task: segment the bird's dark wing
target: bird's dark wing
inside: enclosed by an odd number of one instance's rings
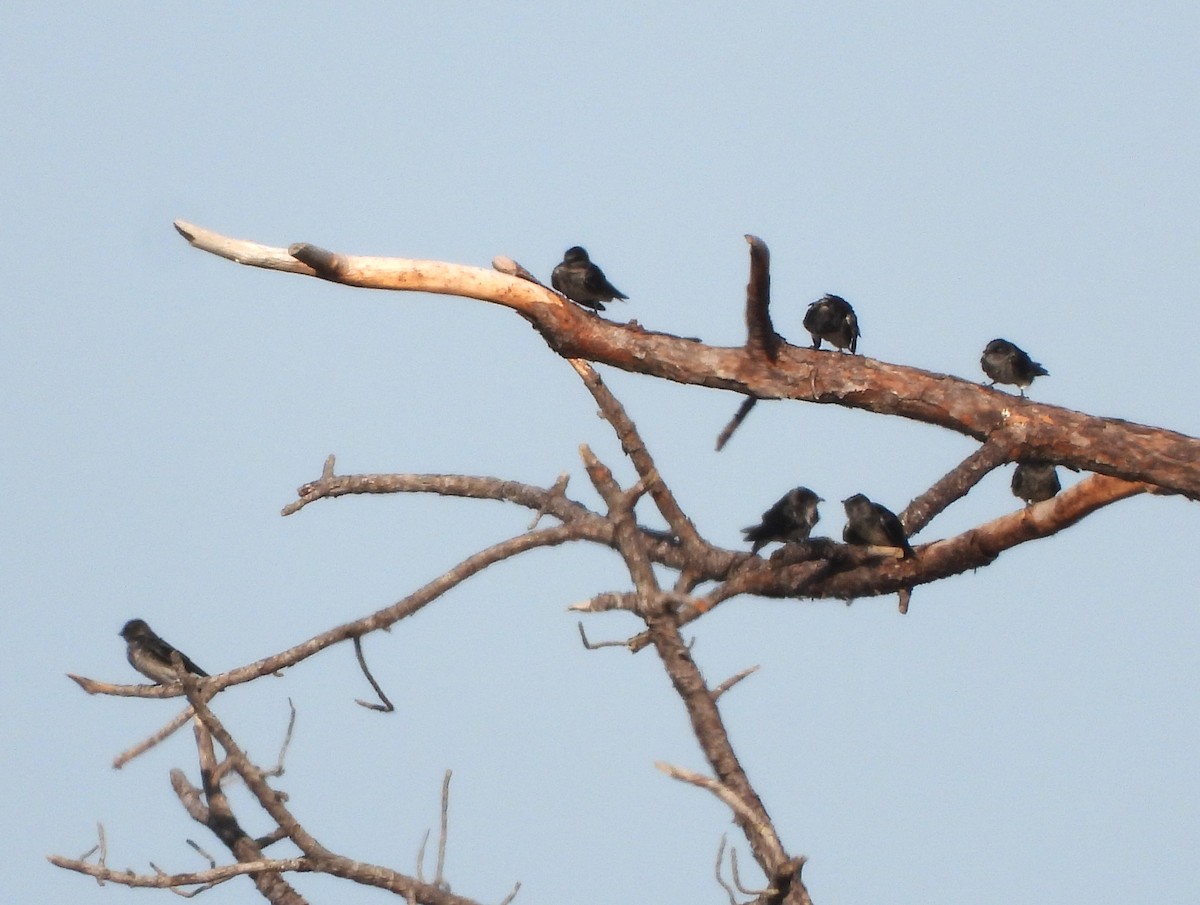
[[[629,298],[618,290],[608,281],[600,267],[593,265],[588,268],[584,281],[585,288],[597,295],[624,300]]]
[[[208,673],[203,670],[183,653],[155,634],[151,633],[151,637],[144,639],[143,643],[147,652],[169,665],[172,663],[171,656],[172,652],[178,652],[185,669],[189,672],[202,677],[207,677]]]
[[[874,504],[879,519],[879,523],[891,545],[903,549],[905,558],[911,557],[914,553],[909,543],[901,522],[897,516],[889,510],[879,504]]]

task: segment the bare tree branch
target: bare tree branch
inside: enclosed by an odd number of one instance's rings
[[[401,600],[370,615],[327,631],[291,648],[248,665],[202,680],[205,690],[213,694],[230,686],[244,683],[294,665],[333,645],[370,632],[386,628],[413,614],[472,576],[496,563],[528,551],[580,539],[587,531],[575,525],[563,525],[554,528],[521,534],[472,555],[442,575]],[[170,697],[182,693],[179,683],[163,686],[109,684],[79,676],[67,674],[87,692],[129,697]]]
[[[188,722],[194,716],[194,712],[190,706],[179,713],[153,735],[122,753],[115,758],[112,765],[114,769],[119,769],[138,756],[158,744]],[[81,677],[71,676],[74,680],[83,684]]]
[[[1018,446],[1014,438],[1005,431],[999,431],[987,438],[985,442],[962,462],[925,492],[912,501],[899,517],[910,537],[917,533],[952,503],[963,496],[994,468],[1011,458]]]
[[[1020,439],[1022,456],[1056,462],[1128,480],[1146,482],[1200,500],[1200,440],[1170,431],[1111,418],[1101,418],[1021,398],[965,380],[859,356],[833,356],[783,343],[774,362],[746,350],[714,347],[630,325],[616,324],[578,309],[548,290],[520,278],[478,268],[436,262],[331,255],[336,263],[321,276],[349,285],[383,289],[398,289],[469,297],[513,308],[534,324],[550,347],[563,357],[585,359],[678,382],[724,389],[759,398],[787,398],[862,409],[937,425],[982,441],[998,429],[1008,428]],[[284,251],[226,237],[178,220],[175,227],[193,246],[241,263],[296,273],[319,275]]]
[[[250,862],[241,862],[202,871],[172,874],[140,874],[127,870],[120,871],[51,854],[47,859],[56,866],[94,877],[101,882],[108,881],[135,888],[168,888],[180,886],[203,885],[211,886],[239,876],[264,872],[307,872],[314,869],[306,858],[278,859],[262,859]]]
[[[582,379],[600,407],[601,413],[613,428],[625,454],[630,459],[660,512],[689,553],[697,548],[712,549],[699,536],[693,523],[683,512],[670,489],[663,480],[652,457],[622,405],[608,389],[594,369],[585,361],[572,358],[569,362]]]
[[[171,875],[150,862],[153,874],[109,870],[103,826],[99,845],[79,859],[50,858],[58,866],[124,885],[166,888],[186,898],[239,876],[248,876],[272,905],[304,905],[305,901],[284,877],[292,872],[319,872],[393,892],[414,905],[477,905],[451,893],[444,877],[451,771],[443,779],[437,864],[432,884],[423,881],[424,840],[415,877],[334,853],[301,824],[269,779],[281,774],[295,719],[294,706],[276,768],[268,772],[249,760],[209,703],[221,689],[282,671],[347,638],[381,704],[357,703],[383,712],[395,709],[366,664],[361,638],[410,616],[468,578],[499,562],[534,549],[579,541],[615,548],[623,560],[634,590],[602,593],[570,608],[577,611],[629,610],[645,622],[645,631],[622,642],[590,643],[580,622],[583,646],[654,647],[686,711],[713,778],[661,763],[659,770],[714,793],[729,807],[769,885],[758,891],[742,887],[735,851],[729,852],[733,887],[720,876],[725,840],[718,853],[716,876],[734,904],[736,888],[758,905],[812,905],[801,877],[805,858],[788,855],[770,817],[735,753],[717,701],[756,666],[709,688],[680,628],[720,604],[739,596],[847,600],[899,592],[902,614],[914,587],[986,565],[1008,548],[1061,531],[1102,506],[1144,492],[1181,494],[1200,500],[1200,440],[1170,431],[1032,402],[961,379],[856,356],[829,355],[788,344],[775,332],[770,315],[770,258],[765,242],[749,234],[750,269],[745,312],[748,338],[743,349],[717,348],[691,339],[610,322],[569,302],[511,259],[496,258],[492,270],[440,262],[344,255],[303,242],[282,250],[230,238],[178,221],[177,230],[194,246],[237,262],[362,287],[459,295],[509,307],[531,323],[554,352],[568,360],[614,430],[639,479],[624,489],[587,446],[579,450],[587,474],[605,504],[602,514],[566,497],[566,472],[549,488],[465,475],[337,475],[331,454],[316,481],[303,485],[282,514],[291,515],[316,500],[360,493],[426,493],[503,501],[535,511],[530,530],[480,551],[392,605],[244,667],[204,679],[185,672],[178,654],[171,655],[181,680],[167,685],[116,685],[70,675],[87,693],[149,698],[185,695],[190,705],[163,728],[116,758],[118,768],[193,719],[201,782],[198,789],[177,769],[170,778],[183,808],[229,849],[237,863],[222,866],[189,839],[209,869]],[[1054,498],[1002,516],[956,536],[921,544],[908,560],[889,548],[851,547],[822,537],[785,545],[766,558],[709,544],[678,503],[625,409],[600,379],[590,361],[687,384],[729,390],[747,397],[717,443],[720,448],[759,399],[788,399],[856,408],[945,427],[982,444],[909,505],[901,517],[910,535],[918,532],[993,469],[1010,460],[1033,457],[1095,472]],[[259,839],[246,834],[230,805],[223,782],[237,775],[275,825]],[[648,493],[670,530],[658,531],[637,524],[636,506]],[[301,850],[300,858],[266,859],[262,848],[287,838]],[[672,590],[663,590],[661,566],[678,572]],[[545,515],[561,524],[537,531]]]
[[[241,777],[256,800],[308,859],[311,869],[413,898],[424,905],[478,905],[474,901],[418,881],[394,870],[341,856],[326,848],[302,826],[284,803],[284,797],[269,786],[264,772],[248,758],[204,701],[194,678],[188,674],[183,681],[185,691],[203,727],[223,748],[234,771]],[[212,796],[206,788],[212,807]]]

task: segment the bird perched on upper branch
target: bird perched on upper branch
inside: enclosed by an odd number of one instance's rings
[[[807,487],[796,487],[787,493],[762,514],[760,524],[742,529],[746,540],[752,543],[751,553],[755,554],[768,543],[775,541],[787,543],[807,540],[812,529],[819,519],[817,504],[823,500]]]
[[[1018,462],[1012,477],[1011,487],[1013,495],[1025,501],[1027,505],[1050,499],[1059,493],[1061,485],[1054,463],[1035,460]]]
[[[142,619],[134,619],[127,622],[119,633],[127,642],[127,660],[137,671],[158,684],[169,684],[178,681],[179,677],[172,663],[171,654],[178,652],[185,670],[201,677],[209,676],[189,658],[160,637]]]
[[[872,502],[864,494],[856,494],[842,501],[847,515],[847,523],[843,532],[843,539],[847,544],[896,547],[902,549],[904,558],[915,556],[899,519],[895,514],[880,504]]]
[[[823,298],[810,304],[803,319],[803,325],[813,338],[812,349],[819,349],[823,339],[839,349],[844,350],[848,348],[851,353],[855,353],[860,332],[855,312],[846,300],[836,295],[826,294]]]
[[[551,281],[553,288],[574,302],[597,311],[605,311],[605,303],[617,299],[624,300],[628,298],[609,282],[600,268],[590,261],[587,251],[579,246],[573,246],[566,251],[562,262],[556,266],[552,272]]]
[[[1024,388],[1029,386],[1036,376],[1048,376],[1049,372],[1039,363],[1033,361],[1028,354],[1014,344],[1004,339],[995,339],[987,344],[981,358],[981,368],[992,381],[992,387],[997,383],[1009,384],[1018,386],[1021,396],[1025,395]]]

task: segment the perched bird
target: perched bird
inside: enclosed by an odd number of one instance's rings
[[[992,381],[992,387],[997,383],[1017,385],[1021,396],[1025,395],[1024,388],[1029,386],[1036,376],[1048,376],[1049,372],[1039,363],[1033,361],[1027,353],[1009,341],[1002,339],[995,339],[987,344],[981,358],[981,366],[984,372]]]
[[[160,637],[142,619],[134,619],[127,622],[119,633],[127,642],[127,660],[137,671],[158,684],[169,684],[178,680],[178,676],[173,666],[171,658],[172,652],[178,652],[185,670],[201,677],[207,677],[208,673],[204,671],[185,655]]]
[[[812,349],[819,349],[823,339],[839,349],[844,350],[848,348],[851,353],[855,353],[860,332],[856,316],[850,304],[839,296],[827,294],[822,298],[810,304],[803,319],[803,325],[813,338]]]
[[[573,246],[566,251],[562,262],[554,268],[551,278],[552,287],[573,302],[598,311],[605,310],[604,302],[610,302],[616,299],[624,300],[628,298],[608,282],[602,270],[591,261],[586,250],[579,246]]]
[[[746,540],[752,543],[751,553],[755,554],[768,543],[775,541],[786,543],[807,540],[812,529],[819,519],[817,504],[823,500],[807,487],[796,487],[787,493],[762,514],[760,524],[742,529]]]
[[[843,532],[843,539],[847,544],[897,547],[902,549],[904,558],[908,558],[915,555],[908,541],[899,518],[892,512],[883,506],[868,499],[865,495],[856,494],[842,501],[847,515],[847,523]]]
[[[1054,463],[1036,460],[1018,462],[1014,471],[1011,485],[1012,493],[1029,505],[1052,498],[1062,489]]]

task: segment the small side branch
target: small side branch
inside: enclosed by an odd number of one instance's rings
[[[774,330],[769,308],[770,302],[770,254],[766,243],[756,236],[746,234],[745,238],[750,247],[750,274],[747,290],[746,312],[747,334],[746,351],[752,355],[764,357],[772,361],[776,360],[782,340]]]
[[[55,866],[91,876],[101,882],[108,881],[135,888],[152,888],[167,889],[186,886],[212,886],[236,877],[258,873],[311,872],[314,868],[306,858],[279,859],[264,859],[227,865],[203,871],[172,874],[161,873],[149,874],[140,874],[127,870],[112,870],[102,866],[51,854],[47,859]]]
[[[394,706],[368,668],[362,649],[361,636],[354,636],[353,643],[356,657],[361,670],[380,700],[378,704],[356,699],[355,702],[364,708],[380,712],[394,712]]]
[[[744,822],[753,824],[758,818],[754,811],[731,790],[713,778],[661,761],[656,761],[655,767],[670,777],[708,790],[724,803]]]
[[[767,876],[773,876],[779,866],[787,861],[783,846],[759,797],[751,785],[734,751],[714,697],[706,685],[700,670],[679,633],[675,615],[669,612],[645,613],[649,636],[676,691],[688,712],[694,734],[716,776],[712,790],[734,810],[735,821],[743,832],[759,865]],[[718,788],[729,793],[727,797]]]
[[[112,765],[114,769],[119,769],[134,759],[160,743],[188,722],[194,715],[193,709],[189,706],[182,711],[153,735],[123,752],[115,758]]]
[[[578,622],[578,629],[584,648],[588,650],[595,650],[607,647],[628,647],[627,641],[611,641],[591,642],[587,636],[582,622]]]
[[[916,534],[938,515],[958,499],[962,497],[991,471],[1011,458],[1016,445],[1014,438],[1006,432],[998,432],[990,436],[988,440],[925,492],[912,501],[899,517],[909,536]]]
[[[760,666],[756,665],[743,670],[727,679],[721,683],[712,690],[712,696],[714,700],[718,699],[725,693],[743,680],[759,670]]]
[[[449,790],[452,771],[447,769],[444,774],[441,793],[440,827],[438,851],[434,880],[434,885],[441,888],[446,886],[444,873],[445,859],[448,836],[448,824]]]
[[[581,378],[600,408],[602,414],[613,428],[622,446],[660,512],[685,547],[694,550],[709,547],[699,536],[692,521],[686,516],[659,472],[635,425],[621,404],[609,390],[589,363],[579,359],[571,359],[570,364]]]
[[[751,396],[744,399],[733,417],[719,434],[715,445],[716,451],[720,452],[754,407],[759,399]]]

